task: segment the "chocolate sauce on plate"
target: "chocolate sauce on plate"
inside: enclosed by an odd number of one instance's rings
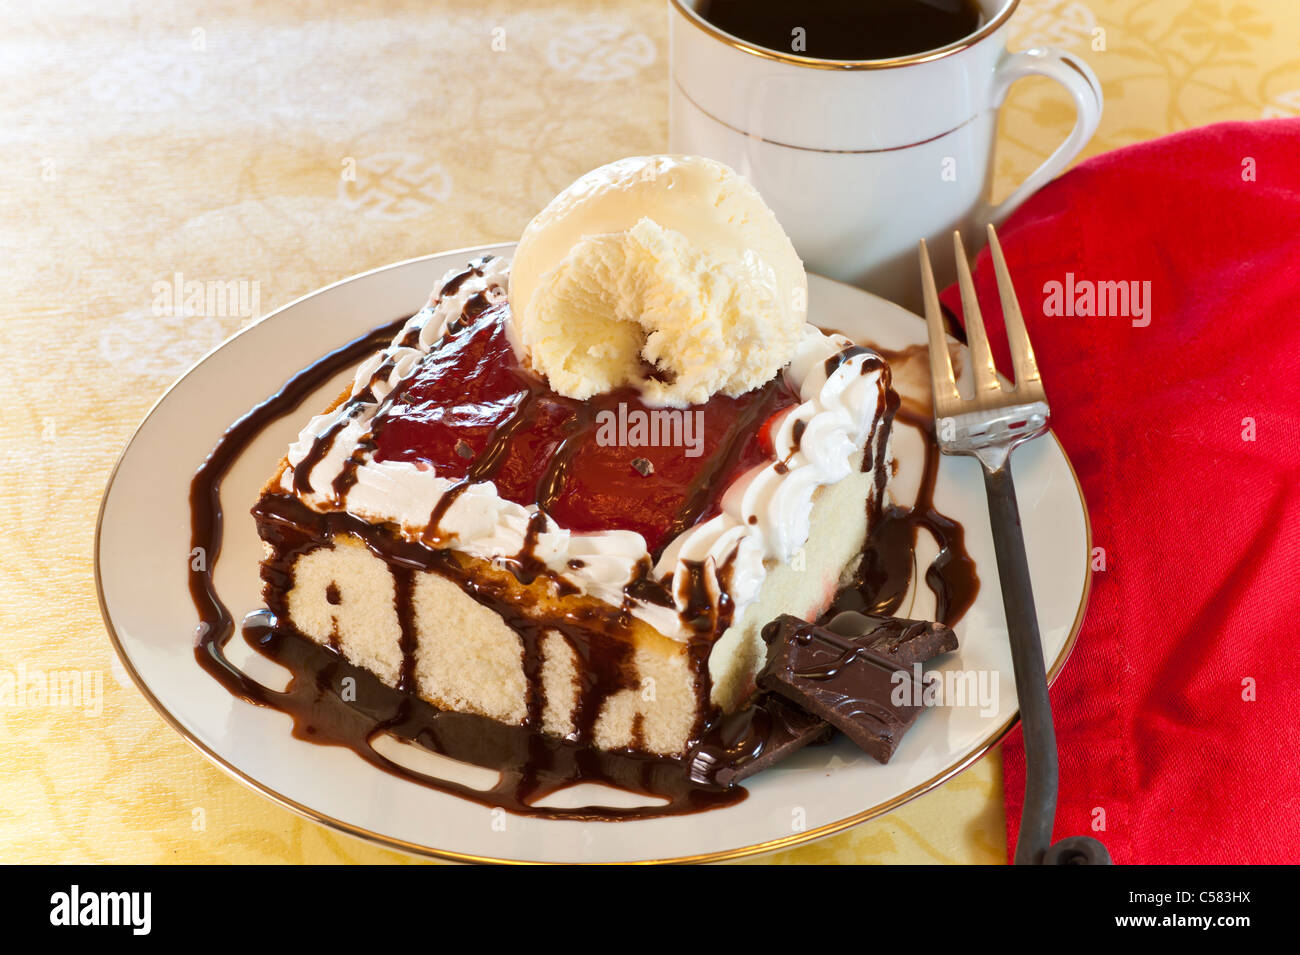
[[[320,645],[293,630],[281,606],[250,615],[240,630],[250,646],[294,673],[286,691],[273,690],[248,677],[228,659],[225,649],[236,628],[232,615],[216,591],[212,573],[222,543],[223,517],[219,494],[222,479],[250,442],[270,423],[291,413],[327,379],[386,344],[403,324],[405,318],[352,341],[294,376],[275,394],[233,424],[195,474],[191,486],[191,548],[203,548],[207,556],[200,571],[190,564],[190,592],[200,617],[195,654],[200,666],[233,694],[249,702],[283,711],[294,719],[294,736],[315,743],[347,746],[372,765],[397,775],[473,801],[523,814],[555,818],[617,820],[698,811],[741,801],[744,790],[716,791],[690,783],[684,763],[633,753],[609,753],[587,745],[596,708],[579,706],[574,716],[576,741],[548,737],[528,727],[540,725],[541,693],[530,693],[528,726],[514,727],[480,716],[438,710],[413,694],[414,630],[410,605],[411,574],[434,563],[445,574],[456,578],[482,602],[493,601],[490,584],[468,579],[449,554],[406,541],[343,512],[319,514],[291,496],[268,496],[258,504],[261,521],[278,529],[277,560],[263,564],[263,577],[285,585],[296,554],[344,531],[358,536],[394,568],[403,657],[398,688],[388,687],[369,671],[350,665],[336,650]],[[420,774],[385,757],[373,744],[383,734],[413,742],[454,759],[500,770],[500,781],[487,791]],[[627,808],[601,806],[572,809],[537,808],[533,803],[576,782],[598,782],[666,800],[666,804]],[[570,640],[570,645],[585,652],[582,670],[601,685],[579,695],[599,698],[622,687],[626,675],[623,657],[631,647],[624,640]],[[540,686],[541,644],[545,630],[563,630],[552,621],[544,627],[531,622],[504,600],[491,603],[525,640],[525,671],[531,686]],[[356,701],[342,699],[344,685],[355,687]],[[582,621],[588,631],[598,621]]]
[[[246,618],[241,635],[253,649],[286,667],[294,675],[285,691],[272,690],[242,673],[225,651],[236,630],[234,619],[216,591],[213,575],[224,532],[219,490],[224,476],[254,438],[271,423],[293,412],[327,380],[389,342],[407,318],[365,334],[304,369],[229,428],[197,471],[191,483],[191,548],[204,548],[206,561],[190,563],[189,589],[200,618],[195,653],[199,665],[237,697],[290,714],[297,739],[349,747],[367,762],[392,774],[486,805],[525,815],[567,819],[608,820],[637,819],[699,811],[734,804],[746,797],[743,788],[719,789],[691,780],[689,759],[666,759],[632,751],[606,752],[589,745],[600,699],[631,685],[629,611],[591,610],[567,633],[565,623],[532,621],[493,581],[466,572],[451,551],[425,546],[339,510],[321,514],[290,495],[265,494],[254,511],[275,555],[261,566],[263,577],[282,601],[296,556],[344,534],[354,535],[393,569],[402,661],[396,688],[344,659],[335,646],[322,646],[290,626],[286,607],[273,605]],[[525,724],[517,727],[476,715],[439,710],[415,694],[415,628],[412,592],[415,572],[433,570],[458,584],[474,599],[497,612],[521,638],[529,696]],[[888,508],[878,515],[868,554],[881,547],[900,549],[864,562],[851,592],[841,594],[827,616],[845,609],[891,610],[899,606],[909,578],[916,529],[923,526],[940,536],[945,548],[925,578],[939,596],[943,622],[953,623],[973,600],[978,581],[962,548],[961,527],[936,512],[931,499],[938,457],[929,441],[921,497],[912,509]],[[579,687],[571,734],[565,740],[541,733],[543,643],[554,630],[581,656],[586,685]],[[457,760],[499,771],[499,781],[485,790],[419,773],[384,756],[374,745],[385,734]],[[710,605],[702,571],[688,567],[691,617],[697,636],[687,644],[696,673],[704,673],[713,639],[731,624],[731,602]],[[579,782],[596,782],[659,799],[663,803],[629,808],[598,806],[564,809],[537,807],[538,800]],[[647,559],[627,591],[629,597],[672,606],[672,599]],[[539,513],[510,572],[525,584],[544,569],[532,551],[546,520]],[[490,475],[501,459],[492,447],[476,452],[461,487]],[[704,746],[723,728],[719,713],[697,730],[696,737]],[[308,454],[323,458],[337,434],[325,432]],[[924,430],[924,418],[900,408],[898,420]],[[697,701],[707,703],[707,682],[696,679]],[[733,718],[723,749],[735,749]],[[592,640],[581,635],[605,629],[609,639]],[[375,400],[368,387],[350,401]],[[693,486],[687,498],[696,499],[708,488]],[[731,567],[718,570],[725,591]],[[353,687],[354,699],[343,700],[343,686]],[[392,369],[385,362],[370,383]],[[468,306],[459,327],[474,319]],[[339,600],[337,584],[328,591],[329,599]],[[475,315],[491,310],[485,298]]]

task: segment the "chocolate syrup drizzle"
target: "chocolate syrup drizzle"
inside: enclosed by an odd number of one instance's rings
[[[255,648],[289,667],[298,677],[283,695],[255,684],[241,687],[244,698],[292,713],[297,737],[346,745],[385,770],[491,806],[500,806],[520,814],[559,818],[608,819],[640,818],[700,810],[738,801],[744,794],[709,791],[690,784],[683,764],[640,754],[603,752],[589,745],[600,702],[612,693],[636,686],[630,659],[632,644],[623,638],[628,616],[594,611],[572,620],[535,621],[511,599],[505,584],[467,572],[448,549],[433,549],[341,511],[321,514],[290,495],[266,495],[253,510],[275,555],[261,566],[267,584],[268,610],[244,628],[244,635]],[[515,728],[484,717],[440,711],[417,697],[414,677],[417,625],[411,608],[415,574],[429,570],[451,579],[471,597],[496,612],[521,639],[528,697],[525,724]],[[358,724],[354,705],[340,699],[343,676],[354,676],[360,689],[363,671],[297,632],[289,621],[285,599],[298,557],[344,534],[358,538],[394,571],[396,609],[401,629],[402,664],[396,689],[370,675],[357,701],[374,719]],[[557,632],[581,657],[579,689],[570,738],[560,739],[540,733],[546,701],[542,692],[543,645],[549,632]],[[384,732],[450,757],[501,771],[500,782],[486,792],[412,772],[376,752],[373,739]],[[667,804],[622,809],[587,807],[571,810],[537,808],[534,802],[578,781],[599,782],[667,800]],[[593,630],[605,638],[592,639]]]
[[[936,598],[935,620],[952,628],[977,598],[980,583],[976,567],[965,548],[963,525],[936,510],[934,499],[940,456],[933,417],[928,411],[902,405],[894,392],[889,417],[918,431],[923,439],[924,455],[921,481],[912,507],[889,505],[873,515],[872,528],[861,561],[851,583],[839,592],[823,619],[847,610],[889,616],[897,613],[910,588],[918,530],[924,528],[933,535],[940,551],[925,573],[925,582]],[[876,347],[875,351],[895,367],[927,350],[922,344],[895,351]],[[883,501],[884,469],[876,471],[877,501]]]
[[[612,820],[691,812],[732,804],[744,798],[744,790],[716,791],[691,784],[683,763],[636,753],[610,753],[586,745],[597,715],[596,706],[583,704],[630,685],[629,644],[625,639],[580,640],[577,633],[608,626],[611,638],[628,622],[625,616],[592,613],[566,634],[563,622],[541,625],[527,618],[489,582],[470,578],[447,550],[433,550],[343,512],[317,513],[290,495],[266,495],[256,511],[277,555],[261,566],[270,593],[282,595],[268,610],[250,615],[241,630],[249,645],[295,674],[286,691],[273,691],[247,676],[231,662],[224,651],[235,630],[234,618],[214,588],[213,571],[223,537],[220,482],[249,443],[270,423],[291,413],[326,380],[387,343],[407,319],[381,327],[335,351],[298,374],[229,428],[191,480],[191,547],[203,547],[208,557],[203,570],[190,569],[190,591],[200,618],[195,653],[199,665],[233,694],[251,703],[271,707],[293,716],[295,737],[317,743],[347,746],[371,764],[391,773],[476,802],[522,814],[555,818]],[[579,669],[593,685],[580,688],[573,741],[539,733],[544,701],[541,692],[530,692],[526,726],[516,728],[482,716],[438,710],[414,694],[415,628],[411,598],[415,570],[433,569],[457,581],[471,596],[496,610],[523,639],[528,686],[541,687],[541,645],[548,631],[558,631],[583,658]],[[348,663],[334,648],[322,646],[293,629],[282,601],[291,586],[295,558],[342,533],[356,535],[394,570],[395,602],[402,631],[403,660],[397,688],[386,686],[371,672]],[[420,774],[383,756],[373,742],[385,733],[461,761],[499,769],[500,781],[487,791]],[[533,803],[578,781],[598,782],[668,800],[666,804],[630,808],[592,807],[565,810],[538,808]],[[356,700],[343,701],[341,691],[350,676]],[[530,571],[525,555],[521,576]]]
[[[495,431],[487,448],[471,462],[464,477],[447,489],[436,503],[428,518],[425,541],[436,541],[440,539],[440,525],[448,510],[459,496],[471,485],[491,480],[501,465],[514,433],[530,420],[530,413],[537,397],[538,391],[528,391],[508,420]],[[539,510],[535,516],[541,523],[536,529],[531,519],[524,549],[530,554],[535,545],[537,533],[545,529],[544,508],[539,497]]]
[[[501,583],[469,574],[449,551],[409,540],[338,510],[322,515],[291,495],[266,494],[254,511],[275,555],[261,566],[271,606],[246,618],[241,634],[252,648],[289,669],[294,676],[285,691],[273,691],[239,671],[224,652],[235,630],[234,618],[215,590],[213,575],[223,536],[220,482],[251,441],[270,423],[293,412],[328,379],[388,343],[408,318],[377,328],[329,354],[296,375],[228,429],[195,474],[191,486],[192,547],[205,548],[203,570],[190,569],[190,592],[200,618],[195,653],[199,665],[233,694],[249,702],[283,711],[294,719],[293,736],[319,744],[347,746],[372,765],[396,775],[479,803],[525,815],[567,819],[620,820],[694,812],[737,803],[747,795],[741,787],[721,790],[690,780],[689,758],[667,759],[636,752],[607,752],[589,745],[600,701],[631,683],[628,603],[619,613],[595,608],[569,623],[532,621],[504,591]],[[528,694],[526,724],[513,727],[483,716],[439,710],[415,694],[416,624],[411,600],[416,572],[429,569],[454,581],[472,598],[497,612],[522,639]],[[392,568],[403,659],[396,688],[342,658],[335,641],[324,647],[292,628],[284,602],[298,555],[333,541],[338,534],[353,534]],[[951,625],[972,602],[979,583],[962,547],[961,526],[937,513],[931,501],[938,454],[927,431],[925,476],[916,506],[876,511],[870,546],[854,584],[839,595],[828,614],[865,607],[877,612],[896,610],[908,586],[916,528],[924,526],[941,539],[942,552],[925,577],[940,600],[941,620]],[[572,716],[573,730],[565,740],[542,733],[542,643],[555,631],[580,655],[583,680]],[[700,712],[708,709],[707,661],[714,637],[731,624],[733,608],[727,595],[731,566],[719,569],[723,600],[709,600],[703,567],[688,566],[689,620],[697,636],[688,643]],[[373,743],[386,734],[458,760],[499,770],[499,782],[484,790],[416,772],[381,755]],[[536,801],[578,782],[598,782],[665,800],[665,804],[634,807],[539,808]],[[509,569],[525,585],[546,569],[532,552],[546,519],[539,514],[529,525],[525,547]],[[627,590],[628,596],[671,605],[673,600],[646,560]],[[321,435],[295,473],[295,483],[325,456],[342,426],[338,421]],[[496,455],[481,454],[459,487],[490,477]],[[890,403],[875,429],[889,429],[898,397],[882,384],[880,401]],[[716,711],[707,726],[696,727],[700,745],[708,745],[723,727]],[[899,421],[926,430],[924,417],[901,409]],[[369,386],[350,399],[353,408],[375,399]],[[473,267],[447,283],[443,295],[479,271]],[[345,493],[349,479],[342,473],[333,485],[336,496]],[[370,385],[391,371],[391,358],[376,371]],[[341,698],[348,677],[356,698]],[[886,480],[882,470],[877,479],[877,500]],[[877,431],[873,431],[867,449],[876,448]],[[607,639],[590,639],[591,631],[604,632]],[[344,423],[355,411],[349,407],[339,420]],[[880,548],[898,548],[874,557]],[[639,720],[633,742],[640,743]],[[485,297],[475,311],[489,307]]]

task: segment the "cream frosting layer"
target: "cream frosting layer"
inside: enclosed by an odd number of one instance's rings
[[[627,530],[573,533],[547,517],[531,554],[576,590],[629,611],[670,638],[685,640],[693,634],[682,618],[690,599],[688,565],[701,564],[706,589],[716,604],[724,592],[731,598],[735,620],[756,599],[770,564],[790,561],[808,541],[814,494],[817,489],[848,477],[882,410],[880,370],[872,353],[852,354],[828,372],[827,360],[853,344],[843,336],[829,335],[808,325],[784,374],[802,401],[785,413],[772,435],[778,459],[743,473],[722,495],[721,513],[687,530],[670,542],[653,568],[658,578],[670,578],[675,608],[627,597],[624,589],[651,556],[642,535]],[[289,449],[281,489],[294,494],[295,469],[307,458],[318,437],[347,416],[328,451],[312,465],[299,498],[317,511],[344,510],[367,521],[397,524],[411,540],[421,539],[436,504],[457,481],[408,462],[376,461],[366,452],[355,472],[355,482],[340,501],[331,485],[362,442],[383,399],[411,373],[473,296],[483,294],[492,304],[505,299],[509,261],[495,256],[476,261],[452,294],[435,293],[427,306],[405,324],[392,343],[359,366],[348,400],[332,412],[312,418]],[[491,481],[469,486],[454,499],[438,523],[441,543],[477,558],[505,565],[523,551],[529,523],[538,509],[503,499]],[[878,467],[890,467],[880,432],[872,456]],[[453,270],[437,285],[439,290],[465,270]]]

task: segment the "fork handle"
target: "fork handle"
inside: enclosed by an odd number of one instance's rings
[[[1044,660],[1026,552],[1008,455],[996,469],[985,466],[984,472],[991,527],[1009,635],[1026,755],[1026,785],[1019,835],[1014,856],[1015,865],[1040,864],[1052,841],[1058,788],[1058,757]]]

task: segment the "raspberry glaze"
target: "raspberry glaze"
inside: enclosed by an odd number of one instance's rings
[[[467,316],[450,327],[373,423],[374,460],[410,462],[466,484],[492,480],[501,496],[524,506],[534,504],[562,526],[579,533],[615,529],[639,532],[655,556],[679,533],[719,513],[721,494],[738,475],[774,457],[764,424],[799,401],[780,376],[738,397],[715,395],[707,402],[681,410],[694,427],[685,446],[680,426],[673,443],[654,446],[597,440],[622,413],[631,423],[657,410],[645,405],[633,388],[620,389],[582,402],[553,392],[544,381],[519,365],[506,334],[510,306],[504,303]]]

